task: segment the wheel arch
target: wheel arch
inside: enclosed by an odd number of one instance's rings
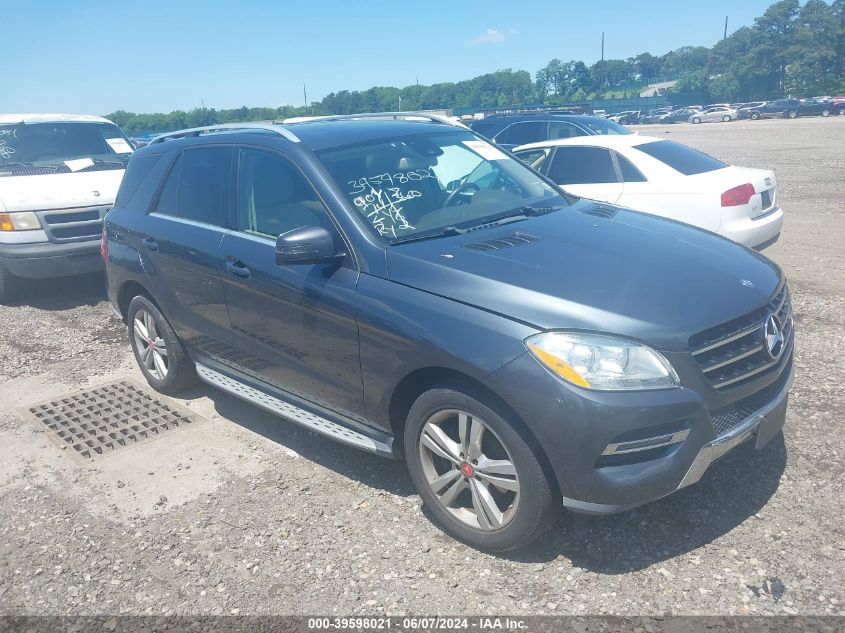
[[[144,285],[133,279],[123,283],[118,291],[117,297],[118,309],[124,321],[127,319],[129,305],[135,296],[142,295],[148,298],[157,308],[161,309],[155,298],[149,290]]]

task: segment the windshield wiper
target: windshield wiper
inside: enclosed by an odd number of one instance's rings
[[[435,231],[409,235],[397,238],[389,242],[393,245],[411,242],[450,236],[466,234],[467,229],[460,229],[454,226],[447,226]]]
[[[535,207],[530,205],[526,205],[505,213],[495,216],[484,218],[477,224],[462,230],[466,232],[478,230],[484,228],[490,228],[547,214],[563,208],[562,206],[546,207]]]

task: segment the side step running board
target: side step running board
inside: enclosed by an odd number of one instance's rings
[[[382,441],[297,406],[202,364],[196,363],[196,370],[199,377],[210,385],[272,413],[299,424],[315,432],[342,443],[379,455],[394,458],[395,456],[389,442]]]

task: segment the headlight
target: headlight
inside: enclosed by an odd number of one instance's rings
[[[548,332],[529,337],[525,342],[527,347],[538,360],[556,374],[574,385],[590,389],[615,391],[670,388],[678,385],[678,378],[668,361],[657,352],[641,344],[608,336],[566,332]]]
[[[41,225],[38,218],[34,212],[20,212],[16,213],[0,213],[0,231],[19,231],[40,229]]]

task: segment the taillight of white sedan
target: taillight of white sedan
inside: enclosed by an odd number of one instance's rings
[[[783,213],[778,204],[776,177],[772,171],[731,166],[697,150],[670,140],[638,135],[615,135],[611,136],[588,136],[545,141],[517,147],[513,152],[573,195],[610,203],[669,218],[706,229],[748,246],[760,249],[778,240],[783,220]]]

